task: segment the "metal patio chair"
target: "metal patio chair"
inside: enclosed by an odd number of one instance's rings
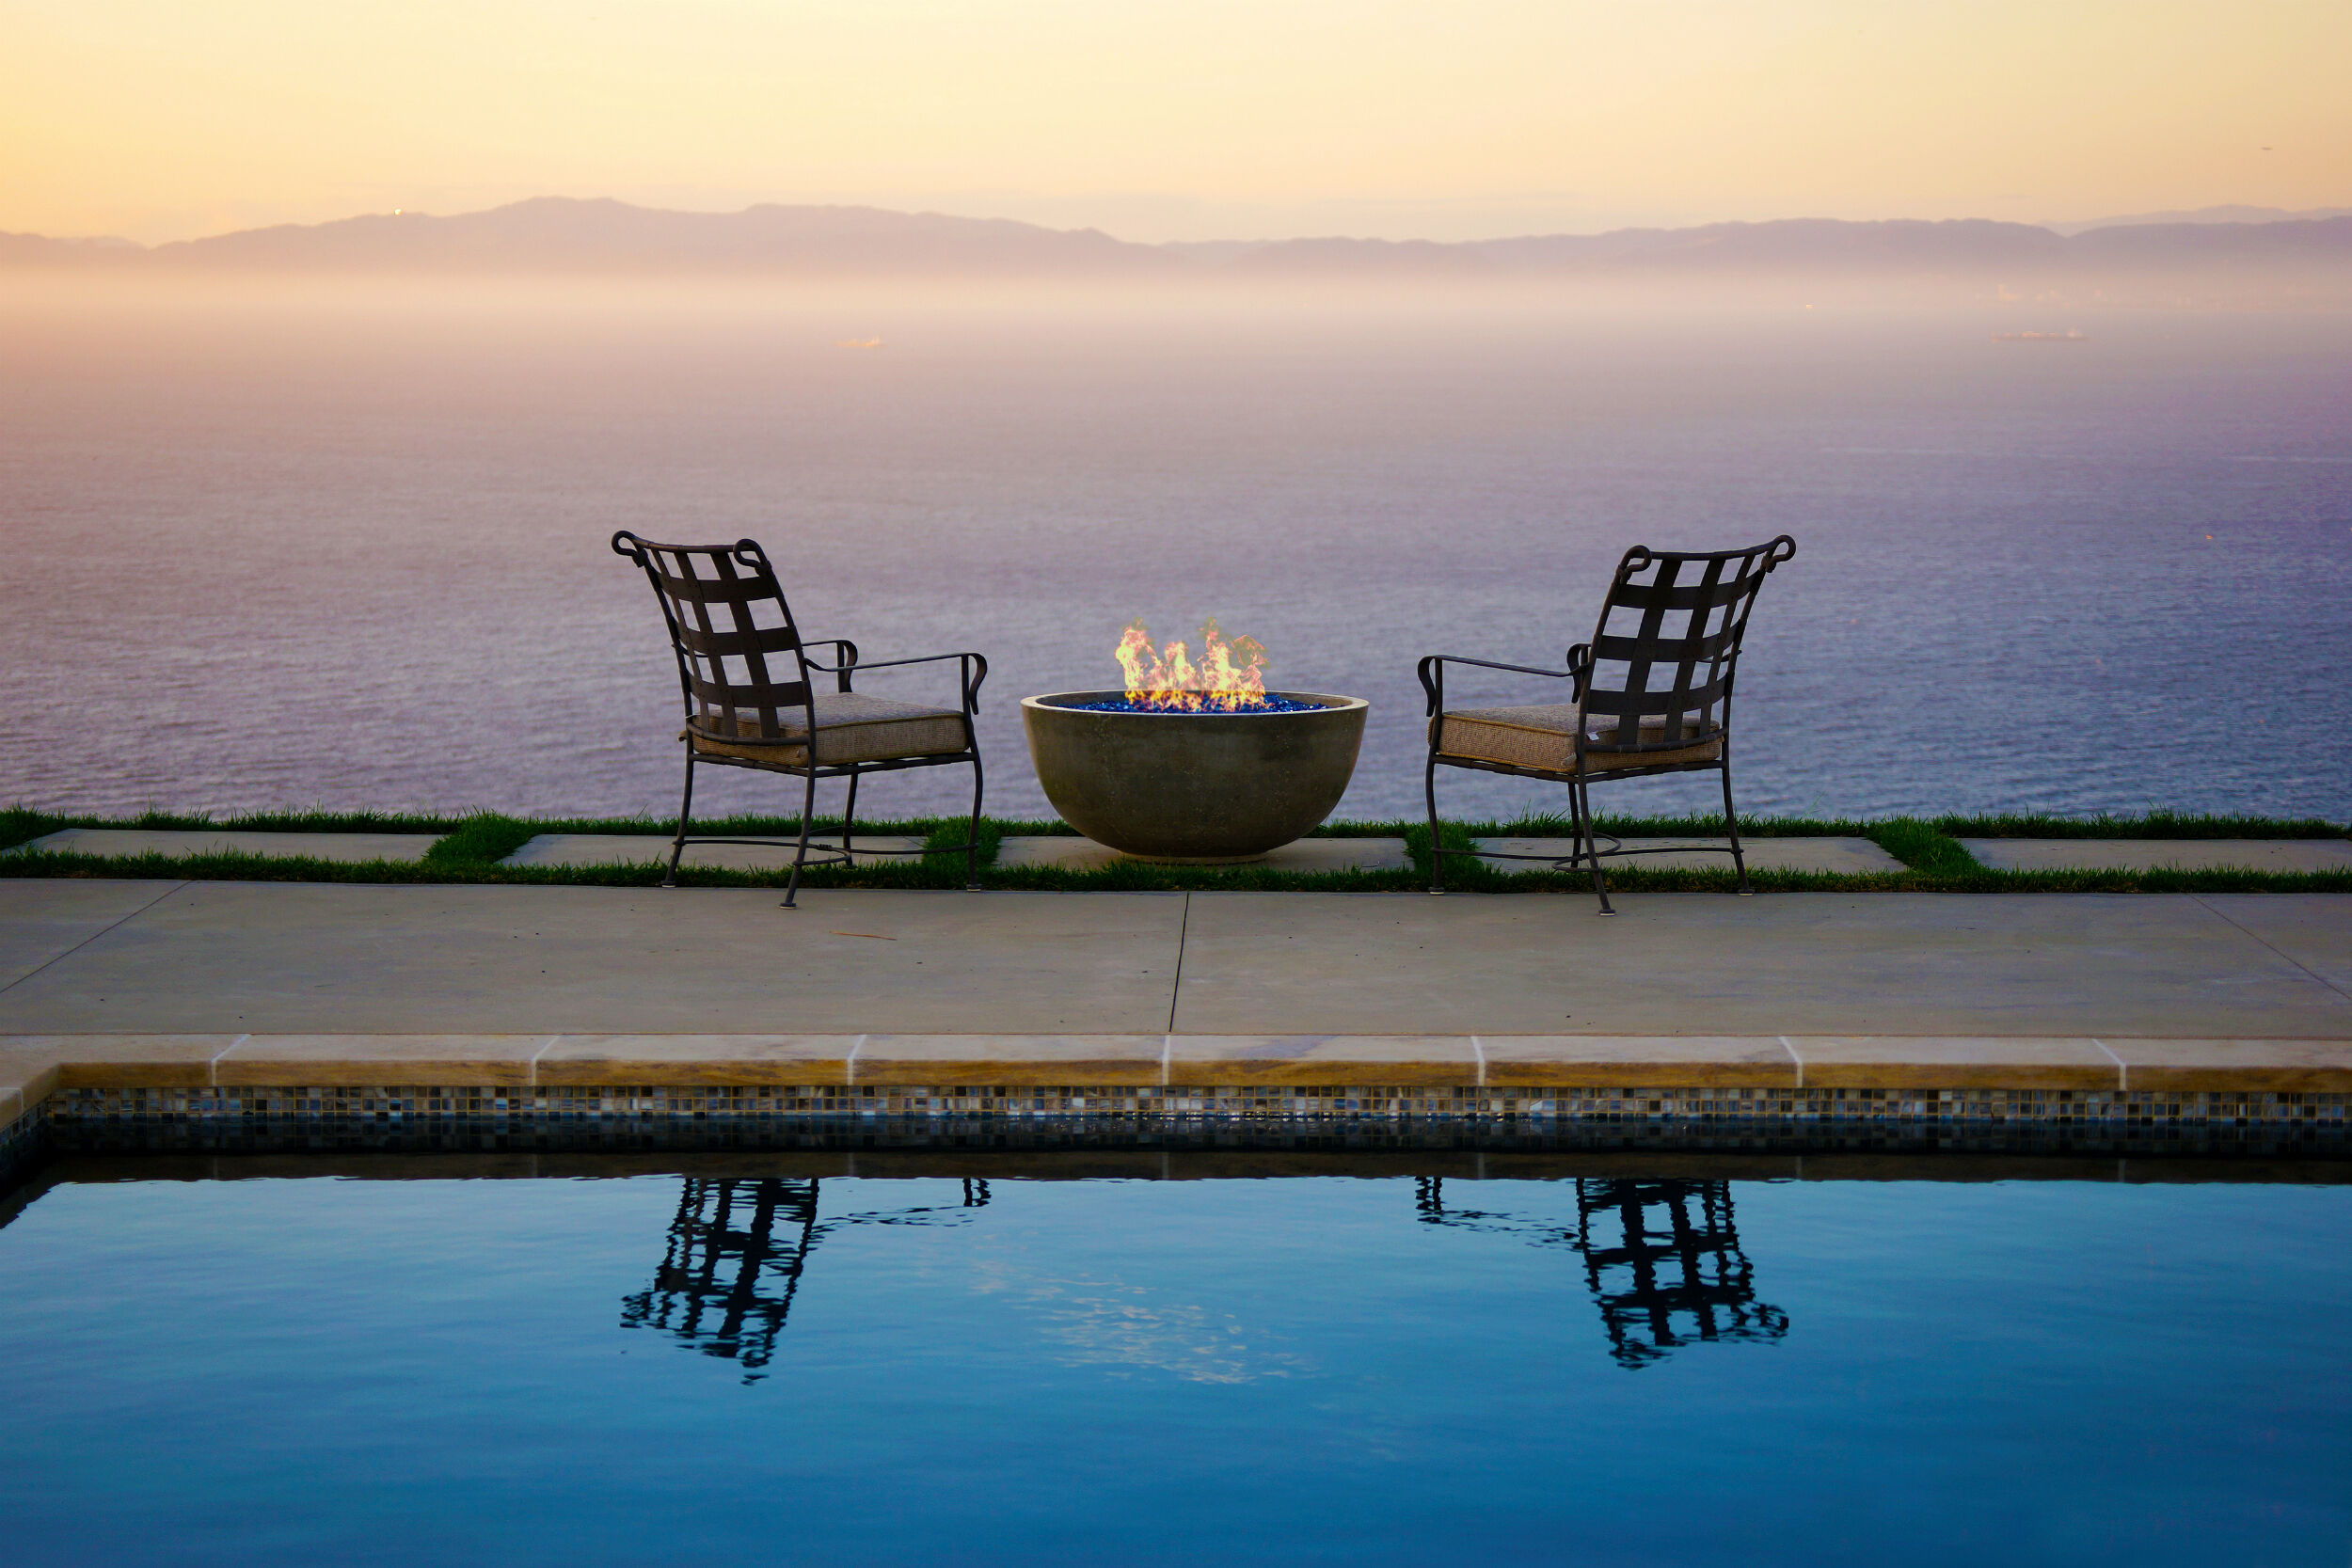
[[[1576,835],[1566,857],[1495,853],[1491,858],[1548,861],[1561,870],[1589,865],[1601,914],[1612,914],[1602,860],[1659,850],[1600,849],[1591,827],[1589,789],[1592,783],[1713,768],[1722,776],[1728,846],[1742,895],[1751,894],[1733,804],[1730,768],[1733,683],[1741,640],[1763,578],[1796,553],[1794,540],[1784,534],[1756,546],[1713,553],[1658,552],[1637,545],[1620,561],[1591,642],[1570,648],[1565,669],[1523,666],[1450,656],[1425,656],[1417,668],[1427,697],[1429,752],[1425,777],[1432,850],[1432,894],[1442,893],[1444,857],[1480,853],[1441,848],[1435,778],[1439,765],[1553,781],[1567,785]],[[1570,702],[1545,705],[1454,709],[1445,705],[1444,671],[1449,663],[1571,681]]]
[[[965,846],[968,885],[977,889],[977,849],[983,779],[973,718],[988,665],[982,655],[967,652],[880,661],[861,661],[857,647],[846,639],[803,642],[767,556],[752,539],[717,546],[658,544],[623,530],[612,536],[612,548],[642,568],[657,594],[675,655],[685,708],[686,775],[679,821],[663,886],[674,887],[683,847],[691,842],[783,847],[784,840],[702,837],[688,833],[696,763],[770,770],[806,781],[800,832],[784,908],[793,908],[804,866],[850,864],[857,781],[866,773],[969,763],[975,775],[970,832]],[[957,660],[961,705],[955,708],[924,706],[855,693],[853,673]],[[818,780],[849,780],[839,851],[810,862],[810,829]],[[866,855],[913,855],[948,851],[866,849]],[[834,664],[810,657],[810,649],[835,649]],[[834,676],[834,690],[818,690],[816,672]]]

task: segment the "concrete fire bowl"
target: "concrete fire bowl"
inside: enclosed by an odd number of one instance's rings
[[[1252,861],[1305,834],[1325,820],[1343,797],[1358,756],[1368,707],[1362,699],[1301,692],[1271,693],[1315,708],[1287,713],[1140,713],[1089,711],[1079,705],[1120,699],[1122,690],[1057,693],[1023,699],[1023,721],[1035,768],[1046,796],[1062,818],[1086,836],[1136,859],[1194,864]]]

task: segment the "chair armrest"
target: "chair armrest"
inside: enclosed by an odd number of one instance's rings
[[[1571,669],[1526,666],[1470,658],[1460,656],[1428,656],[1421,661],[1424,667],[1451,663],[1552,677],[1563,677],[1575,673]]]
[[[834,665],[811,658],[804,660],[810,669],[838,673],[841,678],[840,689],[849,691],[850,673],[918,665],[953,660],[960,662],[960,680],[965,713],[977,712],[977,692],[989,673],[986,657],[976,652],[960,652],[887,660],[862,661],[857,658],[853,645],[838,642],[849,651],[849,657],[843,664]],[[834,645],[826,642],[804,643],[803,647]]]
[[[859,655],[855,643],[844,639],[803,642],[803,659],[813,668],[825,669],[837,674],[836,689],[841,692],[851,691],[851,671],[859,664]],[[817,660],[805,658],[806,649],[831,647],[839,649],[840,665],[826,665]]]
[[[1428,699],[1428,714],[1433,720],[1440,712],[1442,704],[1443,666],[1453,664],[1554,678],[1576,678],[1581,691],[1582,682],[1575,664],[1576,650],[1570,650],[1570,667],[1561,669],[1528,666],[1472,658],[1463,656],[1426,655],[1418,663],[1417,673]]]
[[[975,653],[949,653],[939,655],[884,660],[852,659],[841,665],[827,664],[814,658],[807,660],[810,668],[827,671],[859,672],[958,659],[975,659],[985,665],[985,657]],[[805,644],[812,647],[822,644]]]

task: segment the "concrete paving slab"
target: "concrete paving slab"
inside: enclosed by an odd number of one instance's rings
[[[178,880],[0,879],[0,991],[183,887]]]
[[[2347,998],[2352,998],[2352,899],[2341,895],[2201,895],[2198,900],[2224,920]]]
[[[150,1034],[119,1035],[66,1035],[0,1038],[0,1059],[14,1061],[35,1058],[58,1066],[64,1087],[199,1087],[213,1084],[212,1062],[244,1037],[225,1034]]]
[[[2249,1039],[2103,1039],[2100,1043],[2124,1063],[2123,1086],[2135,1090],[2257,1090],[2265,1092],[2342,1092],[2352,1078],[2352,1041]]]
[[[552,833],[534,836],[499,863],[514,866],[598,867],[668,863],[673,840],[663,835],[578,834]],[[794,846],[689,845],[681,858],[682,866],[739,870],[788,870],[794,856]],[[882,852],[920,850],[923,840],[913,835],[855,835],[851,839],[851,854],[884,858]],[[838,851],[838,834],[829,840],[812,839],[811,856],[829,846]]]
[[[347,1034],[306,1037],[176,1035],[0,1037],[0,1086],[20,1086],[35,1101],[55,1086],[198,1088],[208,1084],[262,1086],[448,1082],[516,1085],[518,1064],[540,1085],[779,1085],[868,1087],[1027,1085],[1410,1087],[1512,1087],[1795,1089],[1802,1062],[1804,1088],[2065,1088],[2108,1090],[2344,1093],[2352,1088],[2352,1040],[1844,1037],[1310,1036],[638,1035],[389,1037]]]
[[[1411,861],[1403,838],[1305,838],[1273,850],[1263,859],[1246,863],[1254,867],[1305,874],[1410,868]],[[1089,839],[1071,836],[1021,836],[1003,839],[995,864],[1000,867],[1048,865],[1074,871],[1095,870],[1129,860],[1127,856]]]
[[[2122,1068],[2094,1040],[2085,1037],[1798,1037],[1788,1041],[1800,1065],[1800,1087],[1973,1088],[1991,1087],[2112,1090],[2122,1087]]]
[[[1992,869],[2027,871],[2078,870],[2237,869],[2282,873],[2352,870],[2352,840],[2208,839],[2204,840],[1965,838],[1957,841],[1982,864]]]
[[[528,1035],[383,1035],[322,1034],[252,1036],[227,1050],[212,1063],[214,1081],[218,1085],[471,1085],[517,1086],[531,1084],[532,1060],[551,1042],[550,1037]]]
[[[1180,1033],[1410,1033],[1675,1035],[2233,1036],[2352,1037],[2352,999],[2192,897],[2154,895],[1626,895],[1617,919],[1597,918],[1589,896],[1191,894],[1183,982],[1171,1027]],[[2338,922],[2352,914],[2352,897],[2328,903]]]
[[[534,1081],[541,1085],[774,1085],[836,1086],[848,1084],[849,1060],[861,1037],[853,1035],[566,1035],[557,1039],[536,1059]]]
[[[1797,1082],[1796,1058],[1776,1037],[1612,1037],[1495,1035],[1478,1037],[1489,1086],[1665,1086],[1794,1087]]]
[[[1077,1086],[1158,1085],[1162,1080],[1163,1036],[1132,1034],[1075,1036],[869,1034],[859,1046],[851,1069],[856,1085],[1060,1085]]]
[[[1598,920],[1586,897],[1298,894],[1078,895],[841,891],[811,893],[790,912],[769,891],[0,880],[0,929],[29,960],[0,992],[0,1033],[21,1035],[651,1034],[842,1034],[1344,1036],[1797,1037],[2352,1038],[2352,898],[2331,895],[1627,895],[1617,920]]]
[[[30,1079],[56,1073],[69,1054],[60,1037],[0,1037],[0,1085],[22,1085]]]
[[[1905,865],[1869,838],[1855,837],[1751,837],[1742,841],[1743,855],[1750,869],[1856,875],[1903,871]],[[1727,838],[1627,838],[1620,841],[1622,849],[1645,851],[1636,859],[1604,861],[1609,869],[1731,870]],[[1495,853],[1481,856],[1482,863],[1505,873],[1518,874],[1549,869],[1541,865],[1498,858],[1504,855],[1536,855],[1565,858],[1572,852],[1576,842],[1570,838],[1488,838],[1475,841],[1478,848]],[[1717,846],[1717,849],[1673,853],[1675,846]]]
[[[135,857],[152,853],[176,858],[205,854],[239,854],[268,858],[305,858],[346,863],[379,862],[412,863],[421,859],[440,835],[431,833],[310,832],[207,829],[196,830],[108,829],[66,829],[29,842],[23,849],[108,857]]]
[[[1168,1082],[1179,1085],[1302,1085],[1352,1086],[1394,1086],[1475,1084],[1477,1080],[1477,1050],[1469,1038],[1456,1036],[1361,1035],[1340,1037],[1258,1036],[1221,1037],[1194,1035],[1171,1037],[1168,1045]]]
[[[43,911],[80,911],[83,924],[62,926],[50,943],[87,945],[0,992],[0,1033],[129,1032],[622,1033],[800,1031],[1164,1032],[1178,959],[1184,895],[804,891],[798,910],[782,910],[773,890],[213,882],[186,884],[148,912],[90,940],[96,918],[158,896],[155,883],[129,883],[111,904],[94,881],[79,905],[51,893],[69,884],[0,879],[0,913],[36,925]]]

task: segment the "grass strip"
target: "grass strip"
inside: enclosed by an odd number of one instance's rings
[[[1937,831],[1956,838],[2172,839],[2186,840],[2236,839],[2312,839],[2347,836],[2346,827],[2317,818],[2287,819],[2234,815],[2185,815],[2155,810],[2145,815],[2130,816],[2050,817],[2022,814],[1938,817],[1932,823]]]
[[[519,885],[653,886],[662,879],[659,863],[593,867],[506,866],[499,862],[539,832],[669,836],[675,824],[650,818],[517,818],[488,812],[437,817],[378,814],[275,814],[220,820],[150,813],[135,818],[72,817],[16,808],[0,813],[0,851],[67,827],[144,827],[296,832],[435,832],[440,835],[420,862],[344,863],[238,854],[115,857],[24,851],[0,856],[0,875],[22,878],[138,878],[361,883],[491,883]],[[1974,833],[1993,822],[2010,831],[1984,836],[2122,837],[2169,835],[2118,831],[2131,824],[2198,825],[2179,837],[2344,837],[2342,826],[2312,820],[2152,816],[2140,818],[1762,818],[1741,824],[1745,837],[1848,836],[1870,838],[1904,864],[1899,872],[1848,874],[1751,870],[1750,881],[1759,892],[2119,893],[2352,892],[2352,871],[2289,873],[2217,869],[1998,871],[1979,865],[1952,836],[1955,823]],[[1422,820],[1327,824],[1317,837],[1401,837],[1412,868],[1309,873],[1262,866],[1175,866],[1126,862],[1089,871],[1052,866],[996,867],[993,864],[1005,836],[1068,835],[1073,830],[1057,821],[983,819],[980,828],[981,883],[994,889],[1066,892],[1282,891],[1412,892],[1428,886],[1428,828]],[[859,822],[861,832],[914,835],[925,844],[924,855],[807,870],[803,882],[813,888],[948,889],[964,887],[966,817]],[[1463,893],[1590,894],[1585,872],[1499,872],[1466,855],[1448,857],[1446,885]],[[1630,861],[1607,872],[1613,891],[1730,892],[1737,886],[1732,869],[1646,869]],[[1531,816],[1505,822],[1447,822],[1442,829],[1447,848],[1468,852],[1479,837],[1571,837],[1574,829],[1563,816]],[[1720,817],[1601,817],[1597,830],[1622,837],[1721,836]],[[797,817],[739,816],[696,822],[698,835],[795,838]],[[780,888],[787,871],[688,867],[678,873],[681,885]],[[2066,823],[2097,827],[2097,832],[2055,831]],[[838,818],[815,827],[838,833]]]
[[[1964,877],[1985,869],[1960,843],[1939,832],[1933,825],[1914,817],[1898,817],[1872,825],[1866,835],[1911,870],[1927,875],[1941,877]]]
[[[453,870],[493,867],[541,832],[534,824],[485,812],[469,818],[435,842],[423,856],[421,863],[429,867]]]

